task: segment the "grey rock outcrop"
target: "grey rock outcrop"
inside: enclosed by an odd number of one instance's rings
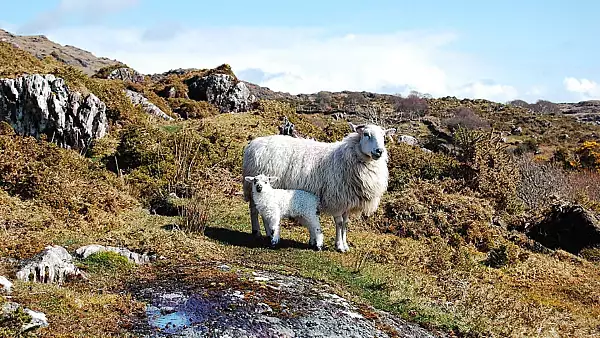
[[[147,113],[165,120],[172,121],[174,119],[161,110],[161,109],[148,100],[145,96],[137,92],[127,89],[126,94],[127,96],[134,105],[141,105],[142,107]]]
[[[244,82],[240,81],[236,81],[234,77],[226,74],[211,74],[203,77],[195,77],[188,80],[189,97],[194,100],[201,101],[206,101],[215,105],[223,112],[243,112],[249,110],[255,99]]]
[[[108,128],[108,122],[106,114],[106,105],[97,97],[91,93],[85,96],[79,92],[69,90],[63,79],[50,74],[44,75],[34,74],[19,77],[15,79],[0,79],[0,119],[9,123],[19,135],[32,136],[38,138],[43,134],[47,135],[48,139],[61,147],[81,149],[86,148],[93,140],[101,138],[106,135]]]
[[[125,248],[122,248],[110,246],[105,246],[94,244],[78,248],[75,252],[75,255],[82,259],[84,259],[93,254],[100,252],[113,252],[127,258],[132,262],[137,264],[141,264],[146,263],[151,261],[153,257],[151,257],[146,254],[141,254],[133,252]]]
[[[118,68],[112,71],[107,77],[109,79],[116,79],[136,83],[141,83],[145,81],[144,76],[133,69],[125,67],[121,68]]]
[[[369,337],[385,338],[392,337],[422,338],[445,337],[445,334],[433,334],[425,329],[387,313],[368,306],[361,306],[336,294],[332,287],[315,281],[294,276],[288,276],[266,271],[246,271],[237,270],[229,273],[228,278],[235,274],[239,280],[245,281],[242,285],[235,283],[229,287],[224,286],[219,288],[194,286],[193,291],[186,289],[150,282],[133,291],[134,297],[147,301],[145,321],[137,324],[133,334],[145,337],[244,337],[248,338],[269,337],[291,337],[300,338],[323,337],[346,337],[350,338]]]
[[[72,257],[65,248],[58,246],[47,246],[43,251],[27,261],[17,273],[16,276],[18,280],[28,282],[30,281],[44,283],[53,283],[62,284],[70,277],[82,275],[82,272],[73,264]]]

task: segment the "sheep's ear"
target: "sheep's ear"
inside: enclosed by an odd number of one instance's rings
[[[390,128],[386,130],[385,131],[385,135],[387,136],[391,136],[395,134],[396,132],[396,128]]]
[[[254,177],[250,176],[246,176],[245,179],[245,181],[250,182],[252,182],[254,179]]]
[[[278,180],[278,177],[273,176],[269,176],[271,177],[268,177],[270,183],[273,183]]]

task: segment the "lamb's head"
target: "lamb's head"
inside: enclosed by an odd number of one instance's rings
[[[262,175],[264,174],[260,174],[256,176],[245,176],[245,180],[252,183],[252,187],[253,193],[260,193],[273,187],[270,185],[278,179],[277,177]]]
[[[372,124],[355,125],[351,123],[349,124],[354,132],[358,133],[360,137],[359,146],[361,152],[374,160],[378,160],[386,155],[387,151],[385,147],[385,142],[386,138],[392,135],[396,132],[395,128],[384,129],[379,126]]]

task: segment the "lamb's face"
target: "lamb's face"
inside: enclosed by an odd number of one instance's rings
[[[386,154],[385,142],[386,138],[394,134],[396,130],[395,128],[391,128],[385,130],[376,125],[369,124],[365,125],[354,126],[354,130],[360,135],[360,151],[364,154],[375,160],[377,160]]]
[[[252,188],[254,193],[261,193],[263,190],[271,188],[271,183],[278,179],[276,178],[278,177],[269,177],[262,174],[253,177],[251,176],[247,176],[246,175],[245,180],[249,182],[252,182]]]

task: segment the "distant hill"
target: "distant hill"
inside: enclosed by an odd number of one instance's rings
[[[0,29],[0,41],[8,42],[14,44],[40,58],[50,56],[62,62],[75,67],[81,70],[88,75],[92,75],[100,69],[104,67],[120,63],[119,61],[103,57],[98,57],[87,51],[70,45],[61,45],[49,40],[46,36],[42,35],[22,36],[13,34],[4,30]]]

